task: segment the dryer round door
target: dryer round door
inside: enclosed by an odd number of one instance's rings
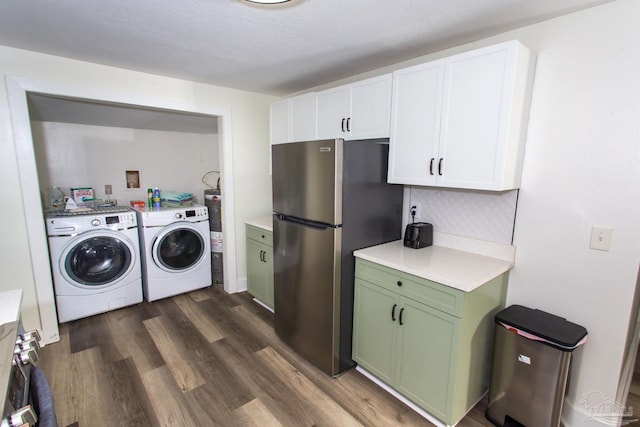
[[[121,233],[105,229],[93,230],[79,235],[69,242],[62,252],[59,265],[61,273],[69,283],[82,288],[93,289],[105,288],[116,285],[125,278],[134,268],[137,250],[131,240]]]
[[[185,222],[183,223],[175,223],[165,227],[159,232],[154,241],[152,247],[152,256],[155,263],[159,268],[167,272],[176,273],[185,272],[194,268],[200,264],[208,254],[204,238],[201,232],[190,223]]]

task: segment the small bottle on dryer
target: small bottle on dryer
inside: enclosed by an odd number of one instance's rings
[[[155,187],[153,191],[153,207],[156,208],[160,208],[161,206],[161,199],[160,192],[158,188],[159,187]]]

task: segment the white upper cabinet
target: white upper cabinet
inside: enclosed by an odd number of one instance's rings
[[[343,138],[350,139],[385,138],[389,137],[392,74],[381,76],[319,92],[316,94],[317,106],[317,139]]]
[[[285,143],[290,141],[290,102],[288,98],[284,100],[278,101],[270,104],[269,118],[270,122],[270,144],[276,144]]]
[[[394,72],[393,77],[393,97],[391,115],[391,127],[388,182],[418,185],[436,185],[437,157],[437,151],[440,132],[440,126],[444,71],[444,61],[436,61],[419,65]]]
[[[395,183],[500,191],[519,187],[524,153],[524,135],[530,77],[531,52],[517,41],[511,41],[400,70],[393,73],[393,94],[391,116],[390,154],[388,182]]]
[[[290,99],[290,119],[291,127],[290,142],[304,141],[316,139],[316,93],[309,93],[291,98]]]
[[[282,100],[275,102],[270,105],[270,144],[277,144],[316,139],[316,97],[314,92]]]

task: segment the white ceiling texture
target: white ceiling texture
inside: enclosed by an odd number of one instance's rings
[[[64,57],[216,85],[281,96],[492,35],[511,29],[603,3],[612,0],[295,0],[279,5],[258,5],[242,0],[1,0],[0,5],[0,44]]]

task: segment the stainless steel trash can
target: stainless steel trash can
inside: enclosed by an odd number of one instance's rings
[[[572,352],[586,341],[587,331],[584,327],[543,311],[529,308],[519,305],[513,305],[496,314],[491,377],[489,391],[489,403],[485,414],[488,420],[497,426],[522,425],[529,427],[542,426],[559,426],[570,369]]]

